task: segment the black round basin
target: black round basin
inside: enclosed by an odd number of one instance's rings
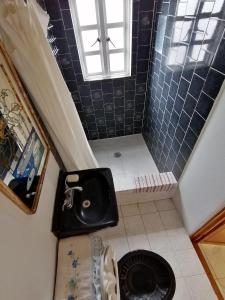
[[[99,222],[104,219],[105,215],[106,215],[109,202],[109,198],[110,196],[108,183],[104,176],[100,174],[95,174],[95,176],[90,176],[92,175],[83,176],[82,180],[80,180],[79,185],[84,189],[81,192],[76,190],[74,192],[74,200],[73,211],[75,215],[82,223],[87,224],[94,224]]]
[[[175,282],[175,277],[171,267],[166,260],[159,255],[153,252],[144,250],[136,250],[138,251],[129,252],[119,260],[118,264],[119,278],[120,284],[121,300],[135,300],[139,299],[158,300],[170,300],[174,297],[176,283]]]

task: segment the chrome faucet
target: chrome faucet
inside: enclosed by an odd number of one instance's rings
[[[67,194],[69,192],[73,190],[83,191],[83,188],[79,186],[75,186],[73,187],[67,187],[64,193]]]
[[[69,188],[67,184],[65,184],[66,188],[64,193],[66,198],[64,200],[62,207],[62,211],[64,211],[65,206],[67,209],[71,209],[73,206],[73,200],[74,194],[74,190],[77,190],[81,192],[83,191],[83,188],[79,186],[70,187]]]

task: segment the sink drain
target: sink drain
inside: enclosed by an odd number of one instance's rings
[[[90,207],[91,203],[89,200],[84,200],[82,204],[83,208],[87,208]]]
[[[122,156],[121,152],[115,152],[114,155],[115,158],[118,158]]]

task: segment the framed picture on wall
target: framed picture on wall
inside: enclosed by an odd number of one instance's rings
[[[25,212],[29,214],[35,213],[38,204],[49,153],[49,145],[43,130],[36,114],[33,109],[27,94],[24,89],[16,71],[2,43],[0,41],[0,191],[5,194],[8,198]]]

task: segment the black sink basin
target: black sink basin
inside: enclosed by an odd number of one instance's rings
[[[92,231],[109,226],[115,226],[118,222],[118,212],[116,199],[112,175],[110,169],[106,168],[99,168],[97,169],[93,169],[70,172],[60,172],[57,191],[54,211],[52,231],[53,231],[55,235],[61,238],[79,234],[92,232]],[[63,211],[62,209],[63,203],[65,199],[65,178],[71,174],[75,174],[79,176],[79,181],[67,184],[70,188],[75,187],[82,187],[82,190],[72,190],[73,204],[72,208],[65,207]]]
[[[74,193],[74,203],[73,210],[76,216],[79,220],[85,224],[92,224],[100,222],[104,218],[106,214],[108,209],[108,205],[107,200],[110,196],[109,193],[108,184],[106,178],[101,174],[97,174],[93,177],[94,175],[90,174],[83,177],[78,184],[82,186],[83,190],[84,191],[80,192],[75,190]]]

